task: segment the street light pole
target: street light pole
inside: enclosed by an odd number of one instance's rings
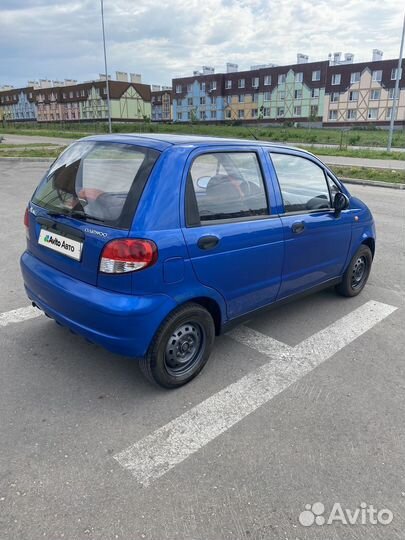
[[[388,140],[387,151],[391,151],[392,142],[394,126],[395,119],[396,117],[399,98],[399,84],[402,73],[402,59],[404,42],[405,34],[405,13],[403,22],[401,42],[398,63],[394,93],[393,100],[393,104],[391,112],[390,124]]]
[[[109,83],[108,78],[107,58],[106,51],[105,31],[104,22],[104,4],[103,0],[100,0],[101,4],[101,9],[102,29],[103,43],[104,57],[105,73],[106,87],[107,103],[108,123],[109,133],[112,133],[111,110],[110,103]]]

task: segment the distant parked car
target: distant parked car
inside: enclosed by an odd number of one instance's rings
[[[34,304],[59,323],[116,353],[139,358],[143,373],[161,386],[172,388],[185,384],[199,373],[209,358],[215,337],[259,310],[332,285],[344,296],[355,296],[361,292],[369,276],[375,249],[375,230],[372,216],[366,205],[353,196],[324,164],[309,152],[270,143],[187,136],[117,135],[88,137],[69,146],[53,164],[36,190],[25,213],[27,248],[20,261],[27,294]]]

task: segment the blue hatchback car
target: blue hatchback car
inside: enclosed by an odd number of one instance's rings
[[[375,229],[371,213],[365,204],[349,194],[347,189],[322,162],[306,151],[263,142],[189,136],[111,135],[84,138],[68,147],[52,165],[34,193],[25,215],[27,247],[20,261],[27,294],[33,303],[60,324],[113,352],[138,358],[143,372],[149,379],[166,388],[174,388],[185,384],[198,374],[208,360],[216,336],[255,312],[331,285],[342,295],[355,296],[362,290],[369,276],[375,249]]]

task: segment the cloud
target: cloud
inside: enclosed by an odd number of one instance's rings
[[[240,0],[174,0],[167,3],[155,0],[104,0],[109,68],[110,73],[119,70],[142,73],[145,83],[169,84],[172,77],[186,75],[203,65],[212,65],[222,72],[227,61],[238,62],[242,70],[253,64],[270,63],[294,63],[297,52],[307,53],[313,60],[326,59],[329,51],[353,52],[357,61],[370,59],[372,47],[384,50],[385,58],[397,57],[404,8],[402,0],[394,0],[384,3],[379,0]],[[24,85],[28,79],[42,78],[87,80],[96,77],[104,70],[101,37],[100,5],[97,0],[73,0],[69,2],[54,0],[2,0],[0,10],[0,84]]]

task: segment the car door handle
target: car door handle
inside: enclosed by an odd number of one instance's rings
[[[197,244],[200,249],[207,250],[215,248],[218,245],[219,241],[219,237],[212,235],[207,235],[199,238]]]
[[[302,220],[301,222],[296,222],[292,224],[292,232],[296,234],[299,234],[303,232],[305,228],[305,224]]]

